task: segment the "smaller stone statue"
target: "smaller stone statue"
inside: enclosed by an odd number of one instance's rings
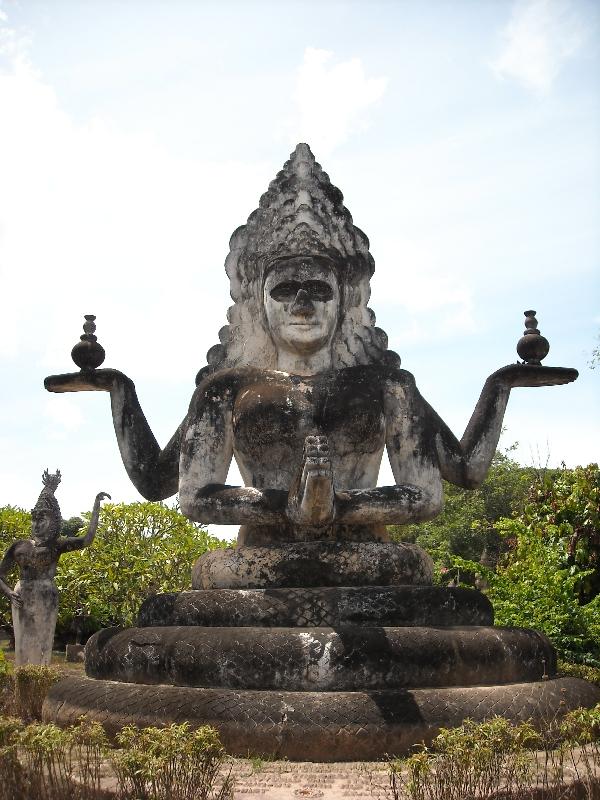
[[[87,532],[84,536],[63,537],[59,535],[62,520],[59,506],[54,494],[61,480],[60,470],[52,475],[46,469],[42,477],[44,487],[32,512],[31,538],[16,541],[10,546],[0,564],[0,590],[12,602],[12,613],[15,641],[15,664],[50,664],[58,607],[58,592],[54,579],[59,558],[63,553],[84,548],[93,542],[98,525],[100,501],[111,496],[103,492],[96,495]],[[13,590],[3,580],[15,564],[20,568],[20,579]]]

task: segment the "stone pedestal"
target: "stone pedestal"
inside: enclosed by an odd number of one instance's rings
[[[556,654],[547,638],[536,631],[493,627],[493,611],[486,597],[474,590],[431,586],[431,559],[414,545],[314,542],[283,547],[226,549],[205,554],[194,567],[194,591],[153,596],[141,607],[137,628],[104,630],[93,636],[86,646],[86,678],[70,678],[52,687],[44,706],[44,718],[68,725],[83,713],[102,722],[111,733],[128,722],[143,725],[188,721],[193,725],[214,724],[229,752],[242,756],[255,753],[300,760],[364,760],[405,753],[417,742],[430,740],[441,726],[459,725],[467,716],[480,721],[498,713],[516,721],[531,719],[536,725],[578,706],[590,706],[600,701],[600,689],[573,678],[556,679]]]

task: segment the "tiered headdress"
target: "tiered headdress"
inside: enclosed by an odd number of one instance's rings
[[[61,481],[61,474],[58,469],[52,476],[46,468],[42,476],[42,481],[44,486],[34,507],[33,512],[40,511],[47,511],[52,515],[55,525],[55,532],[59,531],[62,523],[62,519],[59,505],[54,494],[56,489]]]
[[[220,344],[211,348],[207,355],[210,371],[220,367],[248,364],[267,368],[275,366],[275,351],[266,327],[263,309],[263,285],[266,274],[278,260],[295,256],[323,256],[329,259],[338,277],[342,297],[341,322],[332,347],[336,366],[349,366],[380,361],[386,357],[387,337],[381,329],[374,327],[376,317],[367,306],[370,290],[369,281],[375,269],[366,235],[353,224],[351,214],[343,204],[343,196],[317,162],[307,144],[299,144],[261,199],[259,207],[250,216],[246,224],[235,231],[230,240],[230,251],[225,263],[235,304],[228,311],[229,324],[219,331]],[[387,358],[399,362],[398,357],[388,352]],[[206,372],[205,368],[199,375],[200,379]]]

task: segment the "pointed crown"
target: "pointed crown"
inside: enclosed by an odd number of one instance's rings
[[[54,495],[56,489],[61,481],[61,474],[58,469],[55,474],[50,474],[46,468],[42,476],[42,481],[44,486],[35,505],[32,513],[43,511],[47,511],[53,516],[57,533],[60,529],[62,519],[59,505]]]
[[[340,281],[354,283],[363,276],[371,277],[374,271],[374,261],[369,252],[369,241],[365,234],[353,224],[351,214],[343,204],[343,193],[332,184],[327,173],[323,171],[307,144],[299,143],[260,200],[259,207],[249,217],[247,223],[236,230],[230,240],[230,252],[225,263],[227,273],[231,281],[233,300],[241,299],[250,282],[262,277],[274,261],[296,255],[318,255],[328,257],[340,271]]]
[[[264,279],[270,268],[280,260],[296,256],[319,256],[328,258],[337,275],[341,297],[340,321],[333,345],[334,364],[338,367],[387,361],[399,365],[399,357],[387,348],[387,335],[375,325],[375,315],[367,305],[370,294],[370,279],[374,272],[374,261],[370,253],[368,237],[353,224],[351,214],[343,204],[343,196],[316,161],[308,145],[300,143],[260,199],[259,207],[249,216],[246,224],[235,231],[230,240],[230,251],[224,264],[230,283],[230,294],[235,303],[227,312],[228,323],[219,330],[219,342],[207,352],[208,366],[201,369],[196,378],[197,383],[216,369],[247,364],[269,368],[277,361],[274,346],[265,328],[263,292]]]

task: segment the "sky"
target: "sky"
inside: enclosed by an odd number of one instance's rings
[[[97,314],[97,335],[107,354],[104,366],[120,369],[135,381],[142,406],[159,442],[165,444],[186,413],[197,373],[224,320],[231,299],[223,265],[232,231],[242,225],[297,142],[306,141],[343,195],[357,225],[369,236],[376,265],[370,305],[423,394],[460,438],[488,374],[515,360],[526,309],[534,308],[551,349],[546,365],[576,367],[581,377],[569,386],[513,390],[501,442],[523,464],[572,466],[599,461],[600,370],[588,366],[600,332],[600,5],[586,0],[397,0],[361,2],[246,2],[0,0],[0,503],[32,508],[40,490],[42,470],[60,468],[64,478],[57,495],[65,518],[89,509],[97,491],[108,491],[116,503],[140,500],[122,467],[112,427],[108,395],[101,393],[51,395],[43,389],[44,376],[75,370],[69,353],[81,334],[84,314]],[[392,483],[388,463],[383,464],[379,484]],[[231,535],[231,530],[214,526],[213,533]]]

